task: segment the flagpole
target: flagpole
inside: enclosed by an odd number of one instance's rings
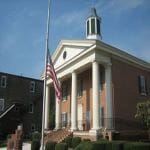
[[[47,76],[46,71],[47,73],[46,69],[48,58],[47,60],[48,50],[48,44],[49,40],[48,42],[49,38],[49,31],[50,17],[50,0],[48,2],[48,10],[47,23],[46,38],[45,53],[45,62],[44,77],[44,81],[43,96],[43,105],[42,120],[42,128],[41,143],[41,148],[39,149],[44,150],[44,135],[45,121],[45,107],[46,93],[46,86]]]

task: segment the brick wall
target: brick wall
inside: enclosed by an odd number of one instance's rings
[[[114,117],[116,118],[115,127],[118,129],[136,129],[140,127],[139,124],[135,118],[136,108],[136,104],[145,100],[150,99],[150,72],[147,71],[143,69],[138,68],[116,59],[112,59],[112,75],[113,89],[113,93],[114,113]],[[143,75],[147,80],[147,84],[148,94],[149,95],[143,96],[139,93],[138,77],[139,75]]]
[[[11,134],[7,141],[7,150],[13,150],[11,149],[18,150],[22,150],[23,136],[23,131],[21,126],[18,126],[18,127],[15,132],[14,134]]]
[[[35,130],[40,130],[41,128],[42,110],[42,102],[43,96],[42,98],[43,88],[43,81],[35,79],[19,76],[9,74],[0,72],[0,78],[1,80],[1,76],[6,76],[7,81],[5,82],[7,83],[6,88],[4,88],[0,87],[0,98],[3,98],[5,102],[5,109],[15,103],[16,104],[20,104],[21,108],[18,109],[20,110],[16,111],[16,115],[18,111],[21,115],[21,122],[19,123],[23,123],[24,127],[24,133],[27,134],[31,131],[31,126],[34,125],[35,125]],[[35,90],[34,92],[30,92],[30,86],[31,82],[34,82],[35,84]],[[34,109],[33,113],[29,113],[29,106],[32,102]],[[0,121],[1,123],[1,119]],[[21,110],[21,113],[20,112]]]

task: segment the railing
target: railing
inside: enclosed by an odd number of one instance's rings
[[[99,122],[101,130],[102,129],[107,129],[124,130],[131,130],[142,129],[142,126],[144,129],[144,125],[143,127],[142,124],[134,119],[128,119],[116,117],[117,118],[100,118],[100,122]],[[87,131],[91,129],[93,124],[93,120],[91,119],[82,119],[84,120],[79,120],[76,122],[77,126],[77,127],[79,130],[83,130]],[[61,128],[65,127],[70,128],[71,126],[71,121],[64,121],[60,123],[59,127]]]

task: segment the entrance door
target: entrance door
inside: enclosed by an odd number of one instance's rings
[[[83,130],[83,124],[82,126],[83,122],[83,114],[82,110],[83,112],[82,108],[82,104],[78,104],[78,128],[79,130]]]

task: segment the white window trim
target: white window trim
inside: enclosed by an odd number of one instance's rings
[[[30,92],[33,92],[34,94],[35,90],[35,81],[31,81],[30,84]]]
[[[34,107],[33,103],[30,103],[29,106],[29,113],[32,113],[33,115],[34,111]],[[32,105],[32,111],[30,111],[30,105]]]
[[[63,112],[60,114],[65,115],[67,116],[67,112]],[[68,123],[68,118],[66,117],[65,119],[67,120],[64,120],[64,122]],[[64,128],[65,128],[65,126],[61,126]],[[61,120],[62,121],[63,123],[63,120]],[[61,117],[61,119],[62,119],[62,118]],[[62,123],[62,125],[63,125],[63,124]]]
[[[6,88],[7,81],[6,78],[7,80],[6,76],[1,76],[1,86],[2,88]],[[5,82],[3,87],[2,83],[3,79],[4,79],[4,83]]]
[[[142,74],[140,77],[140,84],[141,88],[140,86],[141,90],[141,93],[140,94],[144,96],[146,96],[147,95],[146,90],[146,82],[144,81],[146,81],[144,76]],[[143,91],[142,88],[142,83],[143,85]]]
[[[3,98],[0,98],[0,101],[2,101],[2,105],[3,105],[1,110],[0,111],[4,111],[5,104],[3,103],[5,102]]]

